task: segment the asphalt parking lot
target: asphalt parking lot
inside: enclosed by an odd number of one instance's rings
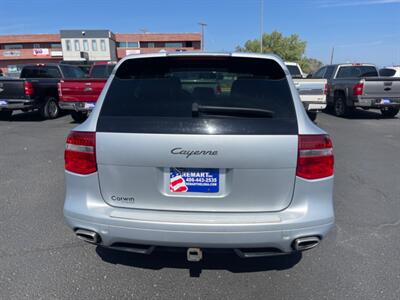
[[[232,255],[210,254],[200,263],[187,263],[184,255],[177,253],[154,253],[151,257],[100,249],[76,239],[73,234],[64,224],[62,212],[64,196],[63,150],[67,132],[75,126],[68,115],[55,120],[44,121],[32,113],[15,115],[11,122],[0,122],[0,299],[120,299],[127,298],[150,299],[154,298],[169,299],[189,298],[224,299],[399,299],[400,287],[400,115],[394,119],[382,119],[378,112],[359,112],[350,119],[342,119],[324,114],[319,115],[318,124],[330,133],[334,140],[336,160],[335,197],[336,227],[319,247],[299,255],[244,260]]]

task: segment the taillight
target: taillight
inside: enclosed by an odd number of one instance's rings
[[[69,135],[66,142],[65,157],[65,169],[71,172],[80,174],[85,175],[93,173],[97,171],[97,167],[95,149],[95,132],[84,132],[72,131]]]
[[[26,82],[25,80],[24,85],[24,91],[26,96],[32,96],[34,94],[34,90],[33,86],[31,82]]]
[[[57,85],[59,98],[61,101],[62,97],[62,93],[61,84],[61,80]]]
[[[324,89],[324,95],[328,95],[329,91],[329,85],[327,84],[325,84]]]
[[[356,96],[361,96],[363,93],[364,83],[358,83],[353,86],[353,95]]]
[[[296,176],[308,179],[319,179],[332,176],[334,172],[334,164],[333,145],[329,135],[299,135],[298,148],[298,158]]]

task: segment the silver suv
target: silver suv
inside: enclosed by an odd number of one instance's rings
[[[237,53],[157,53],[153,54],[129,56],[119,62],[108,81],[89,119],[71,132],[67,139],[65,152],[66,194],[64,213],[66,221],[78,237],[88,242],[116,249],[148,254],[156,248],[174,247],[187,251],[187,258],[192,261],[200,260],[204,249],[215,248],[232,249],[242,257],[284,254],[309,249],[317,245],[333,226],[334,218],[332,199],[334,161],[331,141],[328,135],[309,120],[287,69],[277,56]]]

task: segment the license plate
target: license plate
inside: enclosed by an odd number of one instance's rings
[[[85,109],[92,109],[96,106],[95,105],[94,103],[85,103]]]
[[[381,104],[390,104],[393,102],[389,99],[381,99],[380,105]]]
[[[219,175],[219,169],[215,169],[191,168],[170,168],[170,181],[169,188],[172,193],[218,193],[220,180]]]
[[[0,106],[5,105],[9,104],[8,103],[7,101],[0,100]]]

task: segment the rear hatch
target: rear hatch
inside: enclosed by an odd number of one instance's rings
[[[25,80],[21,79],[0,79],[0,99],[7,100],[13,100],[11,99],[17,100],[26,99],[27,97],[25,94]]]
[[[62,101],[71,102],[78,102],[82,101],[87,102],[96,102],[105,84],[106,79],[78,79],[76,80],[61,80],[59,84],[59,88],[60,98]]]
[[[365,79],[363,96],[370,98],[373,98],[385,100],[398,100],[395,102],[400,102],[400,78],[386,78],[370,77]]]
[[[127,59],[119,67],[107,93],[98,118],[96,138],[96,150],[100,188],[104,200],[112,206],[141,209],[206,212],[262,212],[282,210],[290,204],[294,188],[298,145],[298,129],[293,101],[286,75],[281,67],[275,60],[226,56],[170,56],[163,57]],[[195,79],[205,72],[211,72],[216,80],[205,85]],[[216,88],[221,82],[225,83],[223,89]],[[181,80],[184,71],[186,80]]]

